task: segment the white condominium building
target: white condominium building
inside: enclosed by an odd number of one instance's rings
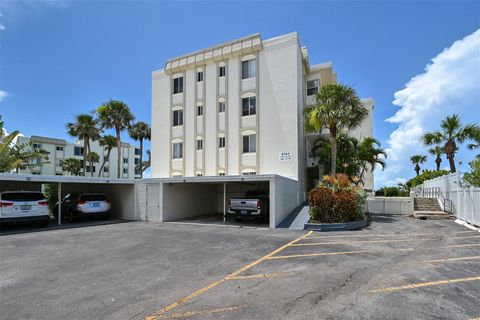
[[[260,174],[274,174],[298,180],[299,192],[303,192],[317,180],[320,172],[314,165],[310,152],[311,143],[319,136],[305,133],[303,126],[303,106],[313,103],[314,95],[322,85],[338,82],[330,62],[311,66],[306,48],[301,46],[296,32],[273,38],[264,40],[256,34],[169,60],[163,69],[152,72],[152,177],[230,176]],[[373,100],[368,99],[363,101],[370,111],[370,116],[352,134],[360,138],[372,135],[372,122]],[[373,175],[369,173],[365,187],[373,189]]]
[[[67,142],[66,140],[38,136],[24,137],[18,137],[17,144],[20,144],[32,142],[34,148],[46,150],[49,154],[49,159],[47,163],[39,163],[39,165],[20,168],[19,173],[33,174],[38,175],[62,175],[69,176],[71,173],[62,171],[62,160],[69,158],[74,158],[80,160],[83,168],[83,155],[84,151],[83,140],[78,141],[74,143]],[[109,158],[107,158],[107,150],[96,141],[90,141],[90,145],[91,151],[99,154],[99,161],[94,163],[91,168],[87,161],[86,170],[86,176],[90,176],[93,170],[93,177],[112,178],[117,178],[117,147],[111,150]],[[135,166],[140,163],[140,149],[127,143],[122,142],[122,151],[121,178],[138,178],[141,176],[135,174]],[[105,158],[105,165],[100,175],[98,173]]]

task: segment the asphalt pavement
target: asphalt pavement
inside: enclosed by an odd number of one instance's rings
[[[359,231],[322,233],[314,232],[168,223],[133,222],[34,232],[7,234],[0,237],[0,301],[1,319],[274,319],[472,319],[480,317],[480,234],[450,221],[422,221],[405,217],[376,215],[370,227]]]

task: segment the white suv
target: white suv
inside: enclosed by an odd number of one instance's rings
[[[62,219],[67,219],[71,222],[77,220],[77,218],[89,216],[94,216],[101,217],[105,219],[109,218],[111,207],[111,203],[105,194],[101,193],[69,193],[61,200],[62,210]],[[54,215],[57,220],[58,218],[58,202],[54,209]]]
[[[41,192],[31,191],[6,191],[0,193],[0,223],[11,222],[34,221],[38,222],[43,226],[47,226],[49,222],[49,211],[48,202],[45,197]]]

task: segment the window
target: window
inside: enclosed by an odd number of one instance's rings
[[[224,77],[226,73],[226,67],[224,66],[220,66],[219,69],[219,77]]]
[[[219,113],[224,112],[225,112],[225,102],[219,102]]]
[[[179,126],[183,125],[183,110],[177,110],[173,111],[173,126]]]
[[[137,165],[140,164],[140,159],[139,158],[135,158],[134,162],[136,166]]]
[[[256,60],[254,59],[249,59],[251,60],[243,61],[242,62],[242,79],[244,79],[251,78],[256,76]]]
[[[63,176],[63,173],[59,172],[56,172],[55,175],[58,176]]]
[[[242,99],[242,116],[255,115],[256,113],[256,98],[254,95],[253,97],[249,97],[245,98]]]
[[[104,155],[104,161],[109,161],[109,156],[108,155]]]
[[[107,166],[106,166],[103,168],[103,172],[106,173],[110,172],[109,171],[109,167]]]
[[[62,151],[65,149],[61,146],[56,146],[56,151]]]
[[[204,175],[201,173],[197,173],[197,177],[198,175],[199,177]]]
[[[41,149],[42,147],[42,145],[37,143],[34,143],[33,146],[34,149]]]
[[[307,96],[311,96],[316,94],[317,92],[318,94],[319,84],[319,79],[317,79],[313,80],[307,81]]]
[[[96,169],[96,167],[94,166],[86,166],[86,172],[91,172],[95,173]]]
[[[134,154],[136,155],[140,155],[141,153],[141,152],[139,148],[135,148]]]
[[[203,140],[201,139],[197,139],[197,150],[202,150],[203,148]]]
[[[123,174],[128,174],[128,168],[123,168]]]
[[[219,140],[219,148],[225,148],[225,137],[220,137]]]
[[[75,146],[74,149],[74,155],[77,156],[83,156],[84,152],[84,148],[83,147],[79,147]]]
[[[199,71],[201,72],[197,72],[197,82],[203,82],[203,71]]]
[[[173,144],[173,159],[179,159],[183,158],[183,144],[182,142],[178,142]]]
[[[56,159],[55,163],[56,161],[56,166],[62,166],[62,161],[64,160],[60,159]]]
[[[35,175],[39,175],[42,173],[39,171],[32,171],[32,174]]]
[[[220,171],[219,176],[225,176],[225,172],[221,172]]]
[[[177,77],[179,78],[175,78],[173,82],[174,82],[173,89],[173,94],[183,93],[183,77]]]
[[[256,134],[252,134],[248,135],[244,135],[243,138],[243,153],[256,152]]]
[[[197,108],[197,116],[202,116],[203,114],[203,105],[198,105]]]
[[[124,164],[128,164],[129,160],[128,162],[129,159],[128,158],[124,158],[123,161]]]
[[[251,171],[247,172],[243,172],[243,175],[256,175],[256,172],[254,171]]]

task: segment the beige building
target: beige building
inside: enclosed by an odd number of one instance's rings
[[[152,72],[152,178],[208,176],[230,176],[275,174],[299,181],[297,193],[303,197],[306,189],[319,175],[309,151],[317,135],[305,134],[303,126],[303,107],[313,102],[314,96],[320,86],[338,81],[331,63],[310,65],[307,48],[300,46],[297,32],[263,40],[256,34],[169,60],[163,69]],[[351,133],[359,138],[372,135],[372,116],[374,104],[373,99],[367,99],[363,101],[370,111],[370,115],[359,128]],[[373,173],[368,173],[365,188],[373,188]]]

